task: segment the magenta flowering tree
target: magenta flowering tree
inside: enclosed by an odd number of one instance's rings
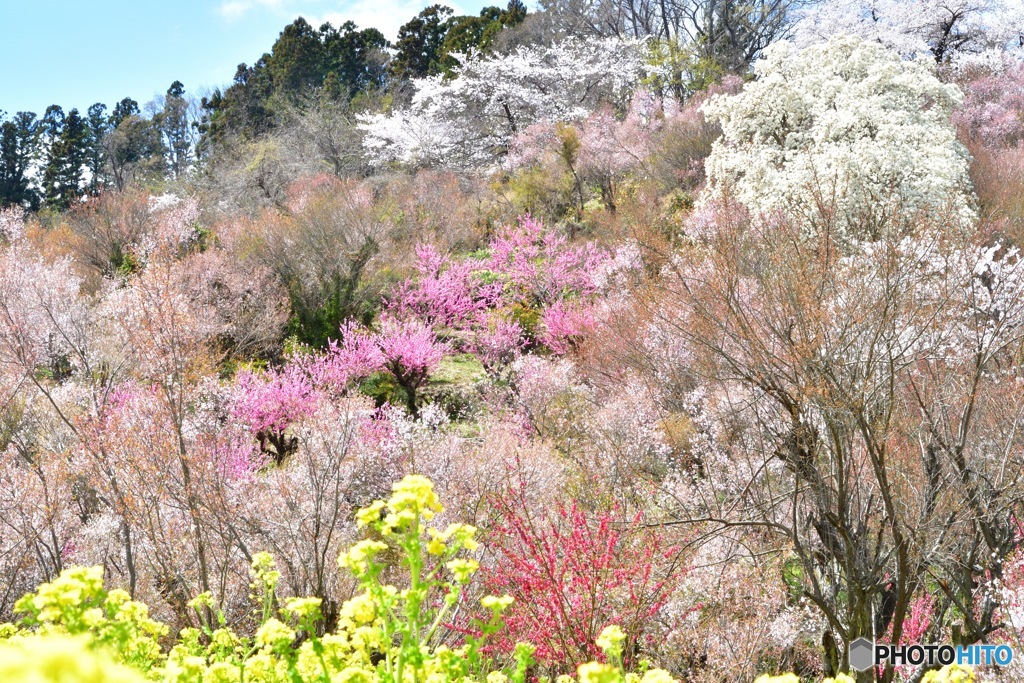
[[[415,417],[419,415],[419,391],[430,375],[443,359],[448,347],[438,340],[432,329],[420,321],[413,319],[400,320],[386,316],[382,321],[380,331],[373,335],[373,339],[380,351],[383,361],[383,368],[389,372],[406,393],[406,406],[411,414]]]
[[[470,260],[456,262],[439,254],[433,245],[419,245],[417,249],[417,278],[401,284],[395,291],[392,301],[392,310],[400,316],[414,316],[436,328],[460,329],[471,325],[479,314],[495,304],[500,296],[500,286],[486,285],[474,276],[474,262]]]
[[[298,436],[288,433],[292,425],[315,414],[320,401],[326,398],[339,398],[348,392],[352,385],[375,372],[385,369],[385,358],[377,338],[367,330],[361,328],[352,320],[340,326],[341,338],[330,342],[326,352],[305,351],[291,355],[282,367],[265,372],[242,371],[237,374],[229,398],[230,415],[251,430],[259,444],[261,452],[272,457],[280,465],[298,446]]]
[[[592,308],[586,304],[570,303],[559,300],[543,311],[541,322],[540,340],[556,354],[564,354],[573,349],[578,341],[585,333],[594,329],[596,325]]]
[[[251,429],[259,443],[261,452],[272,457],[280,465],[287,456],[297,448],[298,438],[285,432],[295,422],[315,412],[316,392],[309,375],[298,364],[290,363],[278,370],[260,374],[249,371],[238,373],[233,389],[230,411],[232,416]]]
[[[573,245],[564,237],[551,230],[546,230],[541,221],[528,216],[521,219],[516,227],[510,226],[498,234],[490,243],[490,257],[486,264],[505,284],[503,296],[539,307],[549,305],[558,299],[566,297],[587,297],[595,294],[600,290],[595,276],[609,258],[609,254],[592,243]]]
[[[449,346],[438,339],[433,328],[414,316],[402,317],[386,314],[382,317],[378,331],[360,327],[352,320],[341,326],[341,340],[331,343],[326,354],[310,354],[297,359],[311,379],[313,384],[333,394],[344,393],[352,384],[378,372],[387,372],[403,390],[407,409],[414,417],[419,414],[420,390],[449,350]]]
[[[322,354],[313,353],[296,356],[295,360],[309,375],[314,385],[335,395],[344,393],[352,384],[383,368],[384,358],[372,335],[352,320],[343,323],[340,328],[340,340],[329,340],[327,352]]]
[[[319,400],[342,397],[357,383],[379,372],[389,375],[402,393],[406,409],[414,418],[420,415],[423,388],[447,354],[460,351],[474,354],[488,371],[496,372],[510,365],[522,352],[536,348],[558,355],[568,353],[595,324],[593,309],[596,299],[608,286],[610,272],[623,268],[620,258],[591,244],[574,245],[528,216],[495,236],[485,257],[458,259],[442,255],[428,244],[417,248],[417,276],[397,287],[376,329],[365,327],[352,320],[341,325],[339,339],[330,342],[325,352],[304,351],[291,356],[283,367],[264,373],[243,372],[237,376],[230,407],[232,416],[251,430],[264,453],[280,464],[298,447],[298,437],[289,431],[293,424],[314,414]]]
[[[479,316],[477,320],[478,326],[469,347],[470,351],[478,358],[486,369],[491,370],[507,366],[521,353],[526,343],[522,326],[514,320],[509,319],[496,310],[488,316]]]
[[[430,245],[418,249],[417,276],[396,288],[388,310],[400,319],[416,319],[450,344],[449,348],[474,353],[489,371],[505,367],[525,350],[542,349],[561,355],[571,350],[574,340],[594,326],[592,307],[597,297],[607,289],[609,272],[619,267],[612,254],[590,243],[575,245],[529,216],[496,234],[483,258],[454,259],[442,256]]]

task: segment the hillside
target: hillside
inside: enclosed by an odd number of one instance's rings
[[[533,12],[514,0],[467,17],[436,4],[406,23],[392,45],[377,29],[292,22],[253,66],[241,65],[232,84],[196,101],[178,81],[143,113],[137,102],[6,117],[0,130],[0,681],[487,683],[577,680],[581,683],[1019,681],[1024,575],[1024,370],[1024,72],[1017,7],[913,3],[699,4],[550,2]],[[850,646],[863,638],[875,645],[992,646],[989,662],[895,661],[860,664]]]

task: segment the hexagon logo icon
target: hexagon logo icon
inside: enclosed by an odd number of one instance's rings
[[[861,637],[850,643],[849,648],[849,661],[852,668],[857,671],[864,671],[869,669],[875,664],[874,659],[874,643],[867,638]]]

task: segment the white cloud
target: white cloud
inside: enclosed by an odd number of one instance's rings
[[[252,3],[244,0],[234,0],[224,3],[220,6],[219,11],[222,17],[230,21],[238,20],[247,13],[252,7]]]
[[[257,8],[274,9],[281,9],[290,0],[227,0],[220,5],[219,12],[223,18],[229,21],[234,21],[242,18],[252,10]]]

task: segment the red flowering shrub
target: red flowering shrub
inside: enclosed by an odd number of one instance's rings
[[[606,625],[617,624],[627,635],[623,650],[627,666],[636,661],[646,642],[652,637],[659,611],[668,599],[684,571],[677,548],[668,546],[659,530],[644,526],[642,514],[626,518],[618,508],[591,515],[574,503],[556,506],[551,514],[531,513],[522,488],[496,498],[498,518],[488,542],[496,554],[494,565],[485,571],[487,591],[494,594],[508,593],[516,600],[506,614],[506,628],[499,636],[496,648],[510,653],[517,642],[526,641],[536,644],[535,660],[553,673],[572,672],[578,664],[601,657],[594,641]]]

